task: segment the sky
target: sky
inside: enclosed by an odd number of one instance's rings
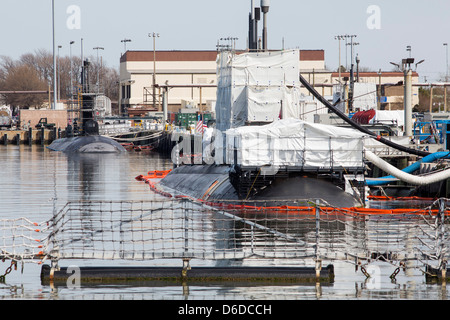
[[[314,0],[271,0],[268,16],[268,49],[294,49],[324,49],[327,69],[336,70],[339,64],[339,41],[334,38],[339,35],[355,35],[354,56],[358,55],[361,67],[373,70],[392,71],[393,67],[390,62],[398,63],[411,55],[417,61],[426,60],[416,67],[422,81],[432,82],[445,78],[448,58],[446,42],[450,43],[450,1],[446,0],[369,0]],[[98,54],[109,67],[118,68],[124,49],[123,39],[131,39],[126,45],[128,50],[153,50],[153,39],[147,35],[154,32],[160,34],[156,41],[156,50],[215,50],[219,38],[236,37],[236,47],[244,50],[247,46],[248,20],[252,0],[168,0],[164,1],[148,0],[55,0],[55,39],[61,56],[69,56],[71,47],[74,55],[96,58]],[[52,50],[52,0],[0,0],[0,54],[15,59],[26,53],[32,53],[40,49]],[[342,40],[341,45],[341,65],[349,64],[351,49]],[[260,6],[260,0],[254,0],[256,6]],[[104,50],[93,50],[101,46]],[[258,24],[261,30],[262,19]],[[70,46],[71,40],[76,42]]]

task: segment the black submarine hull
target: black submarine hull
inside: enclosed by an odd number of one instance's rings
[[[79,136],[75,137],[65,138],[58,139],[52,142],[47,148],[54,151],[59,151],[69,153],[73,152],[82,153],[109,153],[126,152],[126,149],[119,143],[112,139],[103,136],[97,135],[93,135],[91,136]]]
[[[302,175],[274,179],[270,184],[257,192],[247,196],[243,196],[239,194],[236,184],[231,177],[233,173],[233,167],[225,165],[186,165],[175,168],[164,178],[158,184],[175,196],[187,196],[195,199],[214,202],[223,202],[244,201],[259,203],[263,202],[266,206],[281,204],[295,203],[299,200],[309,200],[320,199],[331,206],[342,207],[361,207],[360,201],[337,186],[327,179],[319,179]]]

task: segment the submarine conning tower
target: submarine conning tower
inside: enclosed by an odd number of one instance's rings
[[[90,69],[90,62],[87,58],[83,63],[81,74],[81,78],[82,96],[81,94],[82,101],[81,105],[80,116],[82,135],[99,135],[99,130],[98,123],[95,118],[95,99],[97,94],[91,92],[89,67]]]

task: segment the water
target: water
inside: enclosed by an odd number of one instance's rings
[[[165,170],[173,168],[170,160],[155,153],[150,155],[134,152],[117,155],[101,155],[69,156],[62,153],[53,152],[41,146],[0,146],[1,187],[0,192],[0,219],[8,219],[24,217],[37,222],[48,221],[56,211],[69,201],[92,200],[145,200],[162,197],[151,192],[146,184],[135,180],[135,177],[150,170]],[[259,299],[282,300],[314,300],[383,299],[444,300],[448,298],[446,287],[436,284],[426,284],[424,275],[416,269],[408,273],[400,272],[394,281],[388,277],[396,270],[394,266],[381,262],[372,263],[371,270],[375,276],[368,279],[350,263],[333,261],[335,268],[335,282],[330,285],[257,285],[209,284],[202,286],[161,285],[156,287],[124,285],[83,286],[80,288],[52,287],[41,284],[40,277],[40,266],[34,263],[25,263],[22,273],[19,269],[8,274],[5,283],[0,285],[0,299],[48,300],[52,299],[65,300],[209,300]],[[4,274],[9,262],[0,263],[0,274]],[[91,266],[96,265],[96,261],[82,261],[83,265]],[[61,261],[61,266],[67,266],[74,263]],[[125,265],[133,262],[120,262]]]

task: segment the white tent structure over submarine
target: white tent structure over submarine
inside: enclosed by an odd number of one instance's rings
[[[240,166],[265,166],[272,165],[282,167],[292,167],[304,169],[320,168],[324,169],[342,167],[346,168],[353,167],[364,168],[364,158],[363,154],[365,134],[352,129],[311,123],[296,119],[283,119],[264,126],[246,126],[227,130],[226,134],[227,140],[226,146],[227,154],[227,163],[234,164],[234,150],[238,151],[237,161]]]
[[[217,63],[218,85],[216,107],[217,129],[222,131],[250,124],[258,124],[269,123],[279,119],[294,118],[299,118],[300,110],[299,50],[285,50],[287,51],[263,52],[255,52],[236,54],[226,51],[219,53]]]

